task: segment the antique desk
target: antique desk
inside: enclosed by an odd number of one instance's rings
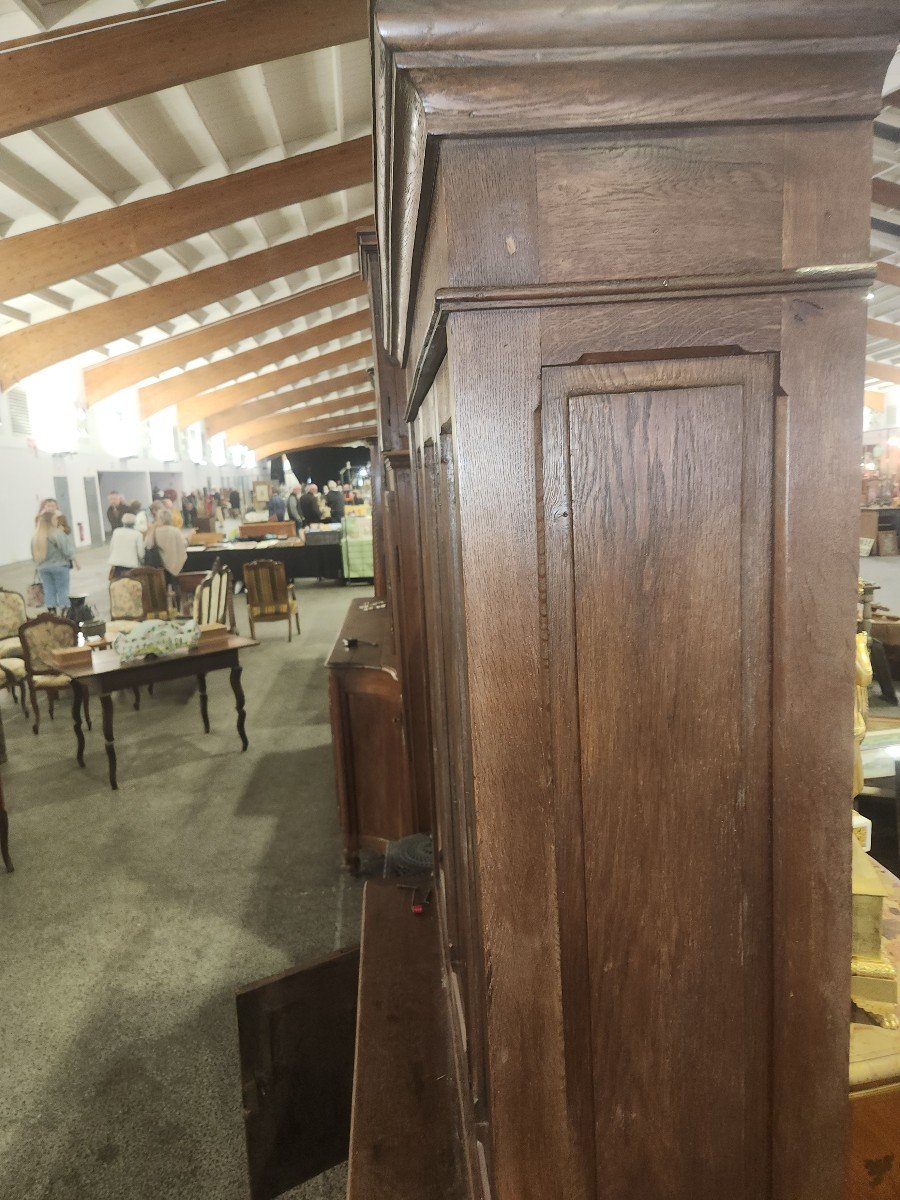
[[[244,751],[249,745],[245,730],[245,699],[241,683],[240,650],[259,644],[248,638],[230,636],[212,646],[180,651],[166,657],[142,660],[123,666],[116,651],[110,649],[93,652],[91,664],[82,666],[64,665],[54,660],[60,672],[69,676],[73,685],[73,700],[72,711],[77,748],[77,762],[83,768],[85,742],[81,721],[82,700],[85,693],[99,694],[103,716],[103,729],[108,760],[110,785],[117,791],[117,764],[114,740],[112,693],[188,677],[197,677],[201,712],[205,732],[210,733],[205,675],[213,671],[227,669],[236,701],[238,734]]]

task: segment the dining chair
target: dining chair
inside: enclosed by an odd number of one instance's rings
[[[109,582],[110,619],[106,624],[106,633],[112,635],[131,632],[144,618],[144,590],[140,580],[129,578],[127,575]]]
[[[56,614],[46,612],[21,624],[19,631],[24,656],[25,674],[34,717],[33,732],[37,736],[40,725],[40,711],[38,703],[38,692],[47,693],[49,714],[53,720],[55,702],[61,692],[72,685],[69,676],[59,673],[46,656],[54,650],[77,646],[78,630],[73,623]],[[84,713],[87,726],[91,728],[88,695],[84,692]]]
[[[17,695],[23,711],[27,715],[26,692],[26,675],[24,659],[17,657],[10,657],[8,658],[0,658],[0,691],[8,690],[12,696],[15,704]]]
[[[217,560],[212,569],[208,572],[195,591],[193,601],[193,619],[198,625],[217,624],[225,625],[231,633],[237,633],[237,629],[234,608],[234,586],[232,573],[228,567]]]
[[[259,559],[246,564],[243,569],[243,579],[246,591],[251,637],[255,637],[255,622],[287,621],[289,642],[292,638],[291,619],[295,621],[298,634],[300,633],[299,608],[293,584],[287,581],[284,563],[275,560]]]
[[[0,659],[15,657],[22,658],[21,644],[18,634],[19,627],[28,619],[24,597],[19,593],[0,587]]]
[[[177,607],[173,604],[164,569],[160,567],[145,567],[134,568],[124,577],[141,582],[143,592],[143,619],[148,620],[152,619],[167,620],[180,616]]]

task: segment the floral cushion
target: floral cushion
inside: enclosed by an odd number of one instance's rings
[[[22,639],[28,648],[32,673],[56,674],[55,669],[45,656],[52,650],[75,646],[78,634],[71,624],[52,621],[41,622],[22,629]]]
[[[26,671],[24,661],[20,658],[2,658],[0,661],[0,672],[16,681],[24,679],[26,675]]]
[[[65,675],[46,673],[42,673],[33,675],[33,682],[36,688],[63,688],[68,686],[71,682],[70,677]]]
[[[0,658],[13,657],[22,657],[22,651],[21,642],[17,636],[0,638]]]
[[[124,663],[152,654],[161,657],[198,643],[201,631],[192,620],[183,624],[160,620],[142,621],[132,632],[119,634],[114,640],[113,648]]]
[[[27,613],[23,597],[17,593],[0,589],[0,639],[10,638],[16,635],[21,624],[27,620]]]
[[[113,620],[105,622],[105,632],[107,636],[123,633],[129,633],[140,624],[140,620]]]
[[[116,619],[134,620],[139,622],[144,619],[143,589],[140,580],[126,577],[111,581],[109,588],[111,618]]]

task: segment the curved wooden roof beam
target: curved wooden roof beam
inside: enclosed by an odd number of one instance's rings
[[[270,457],[274,455],[317,446],[341,446],[374,438],[378,435],[375,423],[357,430],[346,430],[310,437],[277,439],[270,444],[260,448],[255,452],[258,459]]]
[[[373,350],[371,340],[367,339],[307,360],[205,393],[178,404],[178,423],[181,428],[232,408],[256,397],[266,395],[281,388],[352,363],[369,360]]]
[[[0,387],[5,389],[41,369],[70,358],[275,279],[356,253],[356,231],[371,224],[370,216],[260,251],[113,299],[17,330],[0,338]]]
[[[296,406],[320,399],[340,390],[362,387],[371,382],[368,369],[361,369],[334,376],[317,383],[274,395],[246,404],[239,404],[205,419],[207,435],[211,437]],[[229,441],[240,441],[229,437]]]
[[[259,418],[233,426],[226,431],[226,445],[249,444],[247,439],[270,434],[273,430],[277,432],[284,428],[292,428],[291,421],[300,423],[332,417],[350,408],[363,406],[367,409],[376,402],[371,388],[354,394],[342,396],[326,402],[300,405],[298,393],[287,393],[282,399],[294,404],[290,408],[265,418]]]
[[[351,275],[295,294],[191,331],[110,359],[83,372],[86,399],[89,406],[125,388],[153,378],[172,368],[206,357],[213,352],[324,309],[366,295],[366,284],[356,275]]]
[[[0,51],[0,137],[181,84],[250,66],[366,38],[368,33],[366,0],[194,0],[185,0],[138,13],[71,26],[56,32],[5,43]]]
[[[375,420],[375,409],[374,405],[355,413],[326,417],[319,421],[311,420],[294,424],[286,423],[282,426],[253,437],[242,443],[250,449],[255,450],[280,436],[311,436],[321,433],[326,433],[336,427],[349,425],[353,428],[358,425],[370,426]]]
[[[333,341],[370,328],[371,320],[368,308],[333,320],[322,322],[307,329],[163,380],[140,387],[139,393],[141,415],[145,417],[249,373]]]
[[[0,301],[35,292],[61,281],[72,279],[239,221],[298,202],[337,193],[372,181],[371,137],[364,137],[137,201],[0,240]]]

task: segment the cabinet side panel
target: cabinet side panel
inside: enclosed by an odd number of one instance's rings
[[[859,430],[865,336],[865,300],[860,293],[784,301],[781,420],[784,453],[779,463],[779,508],[776,521],[776,590],[774,598],[774,824],[776,1012],[775,1093],[775,1194],[778,1200],[838,1200],[842,1197],[848,1121],[848,1014],[850,941],[850,808],[852,792],[853,663],[858,562]]]
[[[573,1164],[574,1144],[567,1102],[559,953],[553,820],[548,772],[546,713],[542,702],[540,592],[535,502],[535,421],[540,395],[539,316],[526,313],[453,315],[447,329],[457,454],[461,558],[466,620],[467,684],[470,704],[473,802],[483,933],[491,1126],[493,1145],[493,1200],[582,1200],[587,1194]]]
[[[605,1200],[720,1200],[757,1200],[769,1194],[769,1047],[771,1043],[769,653],[773,391],[771,372],[743,357],[695,366],[690,362],[548,372],[570,382],[551,402],[566,406],[571,512],[548,515],[570,521],[578,725],[598,1193]],[[630,377],[653,390],[592,390],[606,385],[627,389]]]

